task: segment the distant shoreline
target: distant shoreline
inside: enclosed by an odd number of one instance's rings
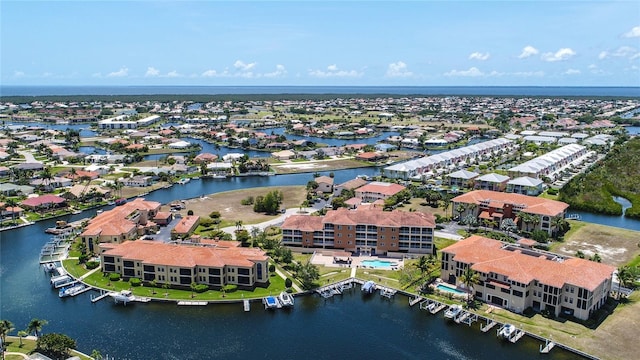
[[[71,86],[40,85],[2,85],[0,89],[0,99],[6,100],[24,97],[51,97],[59,100],[64,97],[91,96],[117,97],[126,96],[172,96],[176,97],[204,95],[209,96],[234,96],[246,98],[271,97],[278,98],[321,97],[345,95],[369,97],[378,96],[474,96],[539,97],[543,96],[556,97],[612,97],[635,98],[640,97],[640,87],[610,86],[453,86],[208,86],[174,85],[158,86],[132,85],[110,86],[75,85]]]

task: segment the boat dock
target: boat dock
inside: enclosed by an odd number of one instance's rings
[[[427,300],[419,296],[417,296],[413,298],[409,297],[409,306],[411,307],[418,303],[420,303]]]
[[[460,314],[461,315],[453,320],[457,323],[468,324],[466,325],[471,326],[473,322],[477,321],[479,316],[471,312],[465,311],[464,311]]]
[[[487,332],[491,329],[498,324],[498,323],[492,320],[488,320],[487,318],[487,321],[485,325],[481,325],[481,328],[480,328],[482,332]]]
[[[397,290],[390,288],[389,288],[382,286],[377,286],[380,290],[380,295],[389,299],[391,299],[397,292]]]
[[[204,306],[208,305],[208,302],[206,301],[178,301],[177,304],[179,306]]]
[[[335,295],[340,295],[346,290],[353,288],[353,279],[348,279],[343,281],[332,284],[316,289],[316,292],[326,299],[331,297]]]
[[[555,348],[555,343],[547,339],[544,346],[541,343],[540,348],[540,353],[541,353],[545,354],[550,352],[551,348],[552,350],[554,346]]]
[[[250,304],[249,300],[245,300],[247,299],[243,300],[243,307],[245,312],[249,312],[250,310]]]
[[[91,295],[91,302],[94,303],[95,303],[109,296],[109,292],[103,291],[101,289],[100,294],[101,295],[95,296]]]

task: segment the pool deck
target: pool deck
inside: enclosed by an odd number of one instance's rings
[[[317,265],[321,265],[329,267],[363,268],[362,262],[367,260],[372,261],[388,261],[397,264],[398,269],[403,267],[404,263],[403,259],[396,258],[392,258],[373,256],[352,256],[350,257],[352,261],[350,266],[346,263],[334,263],[334,256],[326,254],[322,254],[321,252],[316,252],[312,258],[310,262]],[[377,269],[387,270],[391,270],[391,267],[378,267]],[[372,267],[363,267],[366,268],[374,268]]]

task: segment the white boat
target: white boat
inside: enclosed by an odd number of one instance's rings
[[[62,285],[70,283],[72,280],[71,276],[65,275],[59,275],[61,276],[56,276],[51,278],[50,281],[51,285],[55,288],[60,288]]]
[[[186,184],[192,179],[188,178],[183,178],[179,180],[176,182],[179,184]]]
[[[227,175],[217,174],[216,175],[212,175],[211,178],[218,179],[226,179],[227,177]]]
[[[458,305],[451,305],[444,314],[444,317],[448,319],[452,319],[459,315],[462,310],[462,306]]]
[[[264,298],[263,299],[263,303],[265,307],[265,309],[270,309],[277,308],[281,307],[281,306],[276,296],[269,296]]]
[[[63,287],[63,288],[59,290],[59,297],[61,298],[65,297],[74,296],[81,292],[81,291],[85,289],[85,285],[82,283],[78,283],[68,288]]]
[[[292,295],[284,291],[278,295],[278,301],[280,302],[281,306],[286,307],[284,306],[290,307],[294,305],[294,300]]]
[[[514,325],[510,324],[504,324],[504,325],[501,329],[498,334],[498,336],[505,338],[509,338],[513,335],[516,330],[516,328]]]
[[[376,288],[376,284],[375,282],[370,280],[370,281],[365,282],[361,287],[361,291],[366,293],[369,294],[375,292]]]
[[[132,301],[135,301],[135,297],[130,290],[122,290],[119,292],[113,292],[109,294],[114,300],[115,303],[123,303],[125,304]]]

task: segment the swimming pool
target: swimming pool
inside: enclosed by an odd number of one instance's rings
[[[466,293],[462,291],[456,289],[442,284],[438,284],[436,287],[438,290],[452,293],[456,295],[466,295]]]
[[[362,266],[366,267],[370,267],[378,269],[378,268],[385,269],[389,269],[398,265],[396,262],[387,261],[381,260],[363,260],[361,264]]]

